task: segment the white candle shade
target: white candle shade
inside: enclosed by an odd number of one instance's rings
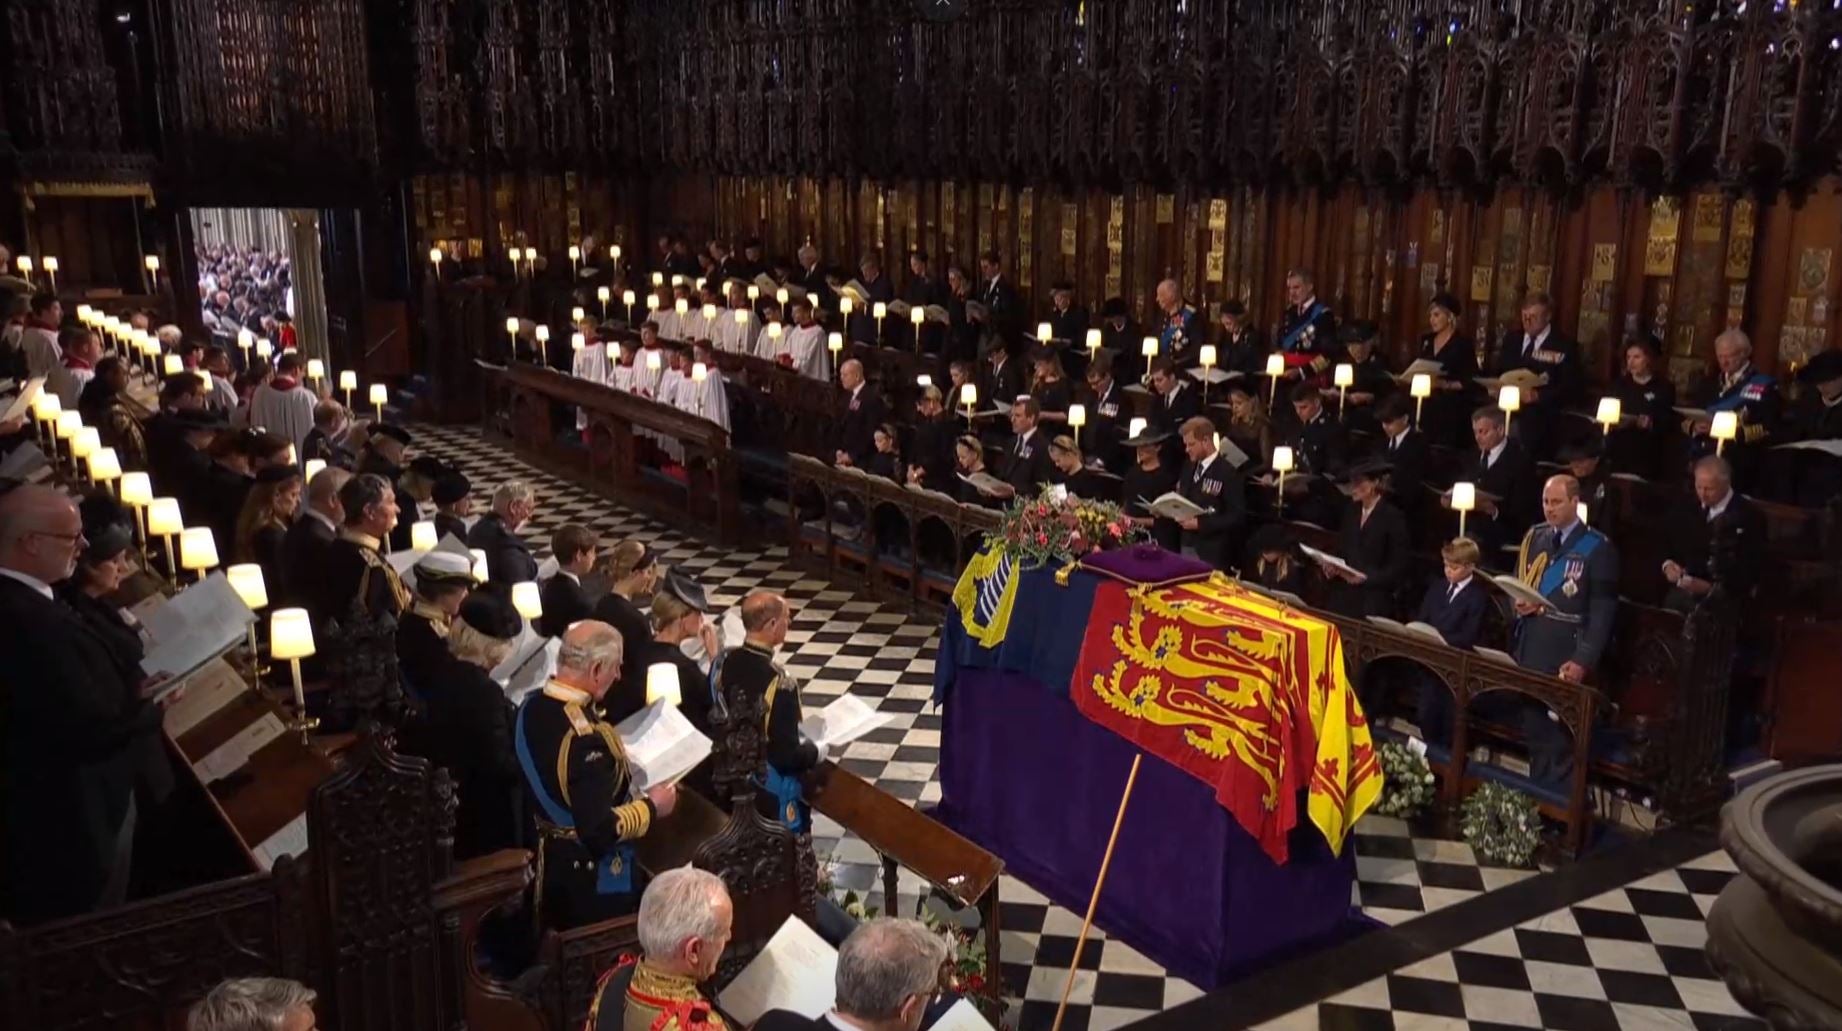
[[[388,389],[386,385],[381,383],[373,383],[369,388],[369,400],[374,405],[382,405],[388,401]]]
[[[44,270],[50,273],[56,273],[60,268],[59,259],[54,256],[45,256],[42,260]]]
[[[84,427],[79,413],[73,410],[60,411],[56,418],[56,437],[60,440],[71,440]]]
[[[1267,357],[1265,372],[1270,377],[1278,377],[1284,374],[1285,368],[1284,358],[1281,354],[1275,353]]]
[[[921,305],[916,305],[910,308],[909,317],[912,325],[918,329],[925,323],[926,317],[925,309]]]
[[[1040,322],[1037,327],[1037,337],[1039,341],[1045,343],[1052,339],[1053,335],[1053,331],[1052,324],[1048,322]]]
[[[839,332],[833,332],[829,334],[827,345],[828,349],[834,352],[840,352],[843,348],[843,335]]]
[[[32,407],[34,417],[39,421],[55,421],[62,413],[61,398],[57,394],[49,392],[41,392],[33,402]]]
[[[1430,374],[1414,374],[1410,384],[1410,396],[1417,398],[1425,398],[1431,396],[1432,390],[1432,380]]]
[[[916,380],[917,387],[924,390],[932,385],[932,378],[930,374],[923,373],[917,375]]]
[[[790,295],[786,289],[783,288],[776,291],[776,300],[780,305],[785,306],[788,302]]]
[[[749,319],[750,312],[744,308],[735,309],[734,316],[734,320],[737,325],[746,325]]]
[[[605,304],[612,298],[612,292],[610,287],[606,286],[597,287],[597,298],[601,303]],[[627,291],[628,295],[631,296],[631,291]],[[630,299],[627,303],[631,303]]]
[[[1455,482],[1452,488],[1450,505],[1453,510],[1464,512],[1468,512],[1475,509],[1476,501],[1476,487],[1473,482]]]
[[[585,317],[585,309],[579,306],[573,306],[571,310],[571,320],[572,324],[579,324]]]
[[[1607,397],[1600,400],[1597,407],[1596,421],[1604,425],[1608,426],[1618,423],[1622,417],[1622,404],[1621,399],[1614,397]]]
[[[430,550],[436,547],[438,543],[438,534],[434,522],[430,520],[421,520],[413,523],[411,527],[411,550]]]
[[[963,406],[970,407],[977,405],[979,394],[976,384],[972,383],[964,383],[961,388],[961,399]]]
[[[505,322],[505,328],[509,335],[515,335],[519,332],[520,326],[520,321],[515,317],[508,317]]]
[[[428,255],[430,262],[438,266],[441,262],[443,258],[443,253],[439,247],[434,247],[429,250]]]
[[[253,563],[232,565],[226,568],[225,574],[230,585],[250,610],[260,610],[270,604],[261,565]]]
[[[20,255],[16,260],[16,266],[18,270],[29,275],[33,269],[34,264],[32,259],[28,256],[24,255]]]
[[[182,530],[179,541],[180,566],[186,570],[201,571],[215,568],[220,562],[212,530],[207,527],[190,527]]]
[[[578,261],[581,257],[581,251],[579,246],[571,245],[568,250],[568,256],[573,261]]]
[[[1087,347],[1090,351],[1099,349],[1103,341],[1103,334],[1101,330],[1097,329],[1088,329],[1086,336],[1086,343]]]
[[[610,245],[609,252],[610,258],[615,261],[620,260],[622,250],[619,244]]]
[[[254,346],[255,338],[254,332],[246,328],[238,330],[238,345],[241,349],[248,350]]]
[[[1340,363],[1333,369],[1333,384],[1340,388],[1346,388],[1354,384],[1354,369],[1351,363]]]
[[[488,568],[486,554],[483,549],[469,549],[469,553],[472,559],[472,574],[475,581],[484,583],[488,576]]]
[[[1079,428],[1086,424],[1086,410],[1083,404],[1072,404],[1069,408],[1067,414],[1067,420],[1070,427]]]
[[[1724,441],[1736,439],[1738,427],[1738,413],[1730,410],[1713,413],[1710,428],[1710,435],[1713,439]]]
[[[547,325],[539,324],[535,330],[535,337],[539,343],[547,343],[550,338],[550,330]]]
[[[147,255],[144,259],[144,265],[147,270],[157,273],[160,267],[160,259],[155,255]]]
[[[1294,458],[1293,449],[1288,446],[1279,446],[1274,448],[1271,463],[1274,470],[1280,472],[1290,472],[1294,467]]]
[[[309,378],[317,381],[325,377],[325,369],[323,360],[316,358],[310,358],[307,362],[306,374]]]
[[[543,611],[539,586],[535,581],[524,581],[513,585],[511,595],[513,605],[520,615],[528,620],[535,619],[541,616]]]
[[[660,298],[655,294],[649,294],[646,299],[646,306],[649,311],[656,311],[660,305]]]
[[[782,335],[783,329],[781,322],[776,321],[769,323],[766,329],[767,334],[770,340],[777,340]]]
[[[705,363],[701,362],[697,362],[693,364],[691,377],[693,382],[700,383],[704,382],[707,378],[708,374],[708,369]]]
[[[328,463],[321,459],[308,459],[304,467],[304,483],[310,483],[315,476],[326,468]]]
[[[1500,388],[1498,399],[1498,408],[1505,412],[1514,412],[1519,410],[1521,406],[1521,398],[1520,389],[1513,385],[1505,385]]]
[[[267,359],[273,355],[273,342],[266,338],[259,338],[256,345],[256,352],[258,356]]]
[[[746,289],[746,293],[747,299],[751,302],[758,301],[761,293],[760,288],[754,284],[749,284]]]
[[[169,353],[163,357],[163,372],[167,375],[174,375],[184,371],[182,357],[176,353]]]
[[[508,248],[508,260],[515,265],[521,260],[521,249],[516,247]]]
[[[716,305],[712,303],[705,303],[701,309],[701,313],[706,322],[710,322],[716,319],[718,310]]]
[[[183,530],[183,524],[177,500],[170,497],[155,497],[149,502],[147,515],[148,533],[161,536],[176,534]]]
[[[664,279],[663,274],[659,272],[654,272],[651,276],[651,281],[654,286],[658,286],[663,285]]]
[[[1142,341],[1141,348],[1142,356],[1148,358],[1154,358],[1157,356],[1159,343],[1158,338],[1151,336],[1145,336]]]
[[[674,307],[675,312],[681,316],[688,314],[689,310],[689,304],[688,299],[681,298],[676,300]]]
[[[70,439],[70,451],[73,457],[80,459],[87,459],[97,450],[101,447],[99,433],[95,427],[84,426]]]
[[[646,366],[649,371],[659,371],[662,367],[662,363],[660,353],[655,350],[650,350],[646,352]]]
[[[1576,502],[1576,518],[1583,524],[1589,524],[1588,516],[1589,512],[1587,503],[1583,501]]]
[[[122,476],[122,468],[119,462],[119,457],[115,449],[107,447],[98,447],[88,457],[88,470],[93,481],[103,483],[114,480]]]
[[[122,503],[143,508],[152,502],[151,479],[145,471],[129,471],[122,474],[120,488],[120,495]]]
[[[277,661],[287,661],[310,657],[316,653],[310,615],[304,608],[284,608],[275,610],[270,616],[270,657]]]
[[[854,311],[854,303],[850,297],[841,297],[839,300],[839,309],[841,314],[848,316]]]
[[[887,314],[887,307],[885,302],[878,301],[873,304],[872,313],[873,317],[879,321],[885,318]]]
[[[670,663],[654,663],[647,667],[646,689],[648,705],[664,700],[668,704],[675,707],[682,704],[681,690],[677,667]]]
[[[339,385],[342,390],[350,391],[356,389],[358,385],[358,379],[355,371],[347,369],[340,372],[339,377]]]
[[[631,290],[624,290],[622,296],[622,300],[623,304],[630,307],[635,303],[636,297],[635,292]],[[603,300],[607,299],[604,295]]]
[[[578,332],[571,335],[571,343],[572,351],[582,351],[586,345],[586,338],[584,334]]]
[[[1136,417],[1129,420],[1128,436],[1132,438],[1137,438],[1142,434],[1147,425],[1147,420],[1142,417]]]
[[[1206,368],[1211,368],[1217,364],[1217,350],[1215,345],[1211,344],[1206,344],[1201,346],[1200,351],[1200,364]]]
[[[94,316],[94,309],[89,305],[80,303],[77,307],[77,316],[80,322],[87,324],[92,323]]]

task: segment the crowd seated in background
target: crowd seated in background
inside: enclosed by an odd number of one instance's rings
[[[292,269],[290,259],[277,250],[270,252],[223,243],[201,244],[196,248],[199,298],[205,323],[215,342],[231,350],[242,330],[273,341],[277,352],[295,347],[298,341],[293,323]]]

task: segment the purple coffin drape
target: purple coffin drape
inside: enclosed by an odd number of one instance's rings
[[[944,702],[939,818],[1004,859],[1010,872],[1074,913],[1084,913],[1135,751],[1129,742],[1082,716],[1069,697],[1067,654],[1079,651],[1084,625],[1068,619],[1062,643],[1038,632],[1040,663],[970,645],[951,608],[941,650],[951,652],[941,691]],[[1350,907],[1354,868],[1354,836],[1335,857],[1313,823],[1302,820],[1290,837],[1290,862],[1278,866],[1215,799],[1211,787],[1153,755],[1145,756],[1095,919],[1100,929],[1203,988],[1213,988],[1262,965],[1366,926]],[[1035,609],[1030,594],[1058,589],[1047,575],[1030,575],[1020,585],[1016,609]],[[1048,685],[1031,674],[1046,671],[1063,679]]]

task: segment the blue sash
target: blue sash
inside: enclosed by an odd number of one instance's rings
[[[1322,314],[1329,310],[1322,302],[1314,302],[1307,312],[1307,316],[1280,339],[1279,344],[1280,351],[1293,351],[1298,350],[1304,334]]]
[[[1549,558],[1541,574],[1539,591],[1545,597],[1559,589],[1566,578],[1567,563],[1563,560],[1575,554],[1583,563],[1604,540],[1604,536],[1588,527],[1574,541]]]
[[[546,792],[529,748],[525,731],[525,719],[528,703],[519,706],[514,734],[515,750],[527,783],[549,822],[560,828],[574,830],[573,817],[568,808],[560,804]],[[610,856],[596,859],[596,891],[603,895],[628,893],[633,889],[632,875],[635,851],[632,845],[622,843]]]
[[[796,834],[806,833],[810,823],[810,807],[804,802],[802,785],[798,777],[784,774],[768,763],[762,785],[775,799],[777,817],[788,830]]]

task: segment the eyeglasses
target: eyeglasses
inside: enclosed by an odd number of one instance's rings
[[[59,533],[48,531],[30,531],[31,535],[46,537],[65,541],[75,544],[79,542],[87,543],[81,531],[69,534]]]

